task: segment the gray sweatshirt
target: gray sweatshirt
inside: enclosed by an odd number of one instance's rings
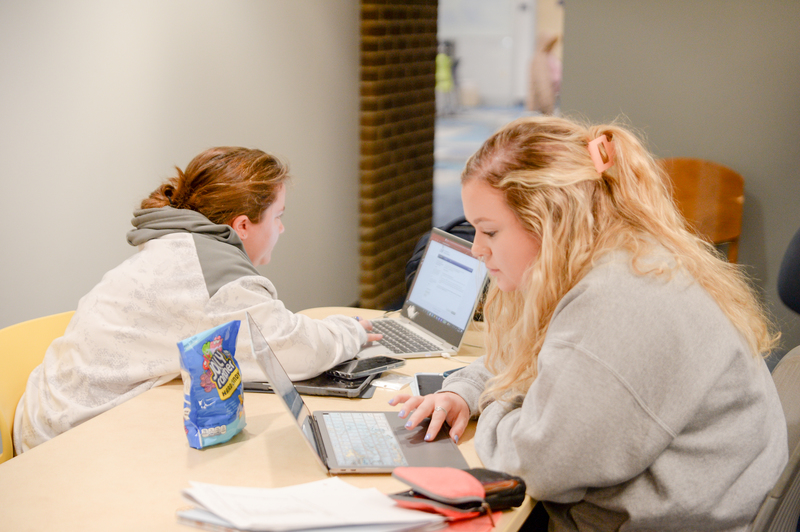
[[[633,274],[626,257],[615,255],[593,269],[558,304],[538,359],[538,376],[526,394],[513,403],[494,402],[485,407],[478,422],[474,443],[484,466],[524,477],[530,497],[544,501],[551,518],[550,530],[745,530],[780,474],[788,458],[786,424],[774,384],[764,361],[753,357],[743,338],[704,289],[680,272],[670,280]],[[491,375],[481,359],[446,379],[444,389],[464,396],[474,416],[478,414],[478,396]]]

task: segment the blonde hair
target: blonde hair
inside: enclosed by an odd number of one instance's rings
[[[692,233],[672,200],[670,180],[634,134],[617,124],[589,126],[558,117],[532,117],[516,120],[495,133],[469,160],[462,175],[462,184],[477,178],[500,192],[526,231],[542,240],[538,258],[528,269],[519,290],[502,293],[493,282],[485,303],[487,366],[496,376],[487,385],[482,398],[511,400],[525,394],[537,375],[537,359],[557,303],[590,271],[597,259],[611,250],[628,250],[633,270],[642,275],[668,276],[680,266],[708,291],[747,342],[755,356],[769,353],[779,339],[741,268],[722,259],[714,246]],[[616,145],[615,163],[601,174],[596,170],[588,150],[588,143],[603,134]],[[672,255],[674,262],[655,263],[642,261],[657,246],[662,246]]]

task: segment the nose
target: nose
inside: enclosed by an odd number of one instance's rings
[[[279,234],[282,234],[284,232],[285,228],[282,222],[282,220],[279,220],[280,227],[279,230]]]
[[[476,236],[471,249],[471,252],[474,257],[480,259],[485,258],[489,254],[489,250],[487,246],[483,245],[479,237]]]

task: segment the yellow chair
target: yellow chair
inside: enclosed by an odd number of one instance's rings
[[[42,362],[46,351],[53,340],[63,335],[75,311],[70,311],[31,320],[0,329],[0,368],[0,434],[2,438],[2,452],[0,456],[0,463],[10,459],[14,456],[12,433],[16,407],[25,389],[28,377],[32,370]]]
[[[722,165],[707,160],[688,158],[667,158],[659,161],[672,181],[674,198],[682,214],[699,235],[719,247],[727,248],[727,257],[729,262],[736,263],[738,258],[738,245],[741,232],[744,197],[744,180],[741,175]]]

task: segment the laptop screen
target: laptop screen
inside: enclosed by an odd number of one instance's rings
[[[266,375],[275,394],[280,397],[300,427],[304,436],[320,460],[322,453],[318,447],[312,426],[312,418],[311,414],[291,380],[267,342],[260,330],[249,313],[245,312],[247,316],[253,354],[257,362]],[[323,462],[323,467],[328,468]]]
[[[486,281],[487,271],[485,265],[471,254],[471,243],[434,228],[403,309],[403,314],[454,345],[458,344],[472,317],[480,295]]]

